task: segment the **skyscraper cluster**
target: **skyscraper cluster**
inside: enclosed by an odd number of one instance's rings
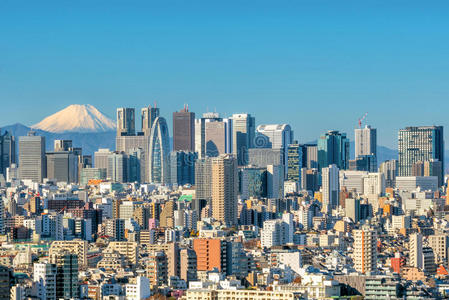
[[[147,299],[151,297],[177,297],[182,300],[211,299],[356,299],[441,299],[449,283],[448,271],[449,245],[447,182],[445,176],[443,126],[407,127],[398,131],[398,158],[382,161],[378,151],[377,130],[368,125],[354,129],[354,153],[347,134],[337,130],[330,130],[318,136],[316,142],[303,143],[288,124],[256,124],[255,115],[241,112],[225,117],[216,112],[196,114],[187,105],[173,113],[170,127],[162,109],[155,106],[143,107],[136,119],[135,108],[118,107],[114,149],[100,148],[91,156],[69,139],[55,140],[52,150],[47,150],[46,138],[32,131],[26,136],[15,137],[6,132],[0,135],[0,238],[2,242],[2,256],[0,260],[0,293],[14,299]]]

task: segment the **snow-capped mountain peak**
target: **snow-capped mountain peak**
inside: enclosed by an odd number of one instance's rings
[[[85,105],[73,104],[58,112],[47,117],[37,124],[30,126],[34,129],[40,129],[46,131],[55,133],[70,132],[103,132],[113,130],[117,127],[114,121],[104,115],[93,106],[89,104]]]

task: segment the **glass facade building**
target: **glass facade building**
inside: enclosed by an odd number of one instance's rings
[[[442,166],[444,166],[444,151],[443,126],[424,126],[420,127],[407,127],[404,129],[399,130],[398,139],[398,176],[412,176],[412,166],[419,161],[424,162],[434,159],[441,161]],[[442,167],[442,171],[441,177],[444,178],[443,169]]]
[[[150,183],[160,183],[165,184],[169,183],[169,155],[170,151],[169,138],[169,134],[168,127],[166,121],[163,117],[157,117],[154,122],[151,130],[150,141],[149,165],[150,179]]]
[[[332,164],[334,164],[340,169],[347,169],[349,160],[349,140],[346,135],[346,133],[341,133],[338,131],[328,131],[327,133],[321,136],[318,141],[318,166],[319,170]]]

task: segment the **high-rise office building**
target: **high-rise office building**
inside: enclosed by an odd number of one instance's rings
[[[332,164],[327,167],[322,168],[322,191],[323,189],[322,202],[324,211],[329,212],[335,208],[339,205],[339,195],[340,191],[339,180],[339,169],[336,164]]]
[[[151,131],[150,138],[150,146],[148,158],[149,174],[149,182],[156,183],[169,184],[169,155],[170,151],[169,138],[169,134],[168,127],[166,121],[163,117],[157,117],[154,121]]]
[[[19,137],[19,175],[20,179],[25,180],[23,179],[31,180],[34,182],[42,182],[45,177],[46,179],[46,171],[45,148],[45,137],[41,136],[37,136],[34,131],[30,131],[27,136]]]
[[[149,107],[142,108],[141,111],[141,129],[144,135],[146,136],[150,136],[151,130],[152,127],[156,118],[159,117],[160,111],[155,105],[154,107],[148,106]]]
[[[186,184],[195,184],[195,163],[198,155],[194,152],[182,151],[172,151],[170,154],[170,183],[182,186]]]
[[[260,135],[264,136],[267,139],[263,139],[268,143],[265,146],[263,142],[262,145],[254,145],[255,148],[260,146],[275,149],[281,149],[283,153],[282,157],[283,161],[284,169],[284,175],[287,176],[288,170],[288,149],[289,145],[293,143],[293,132],[290,125],[286,124],[273,124],[271,125],[259,125],[257,128],[257,133],[259,138],[256,138],[254,142],[257,143],[260,139]]]
[[[13,164],[16,163],[15,154],[16,156],[15,141],[15,137],[11,135],[8,131],[6,131],[2,134],[0,129],[0,174],[3,174],[6,178],[6,169],[10,167],[12,163]]]
[[[108,155],[108,159],[107,178],[115,182],[123,183],[128,182],[129,172],[128,155],[122,152],[115,152]]]
[[[355,157],[356,159],[360,157],[372,155],[376,160],[376,169],[377,167],[377,130],[367,125],[365,128],[355,128]],[[367,170],[372,172],[376,170]]]
[[[287,156],[287,180],[290,181],[300,182],[301,180],[301,170],[303,167],[303,152],[301,146],[296,142],[292,144],[291,143],[288,147]]]
[[[332,164],[335,164],[338,168],[343,170],[348,168],[349,154],[349,141],[347,138],[345,133],[341,133],[337,131],[329,131],[325,134],[320,136],[318,143],[318,164],[319,170]]]
[[[222,154],[228,153],[226,152],[227,145],[227,141],[228,123],[221,121],[207,121],[205,124],[205,152],[206,156],[211,157],[216,157]]]
[[[318,191],[319,187],[319,173],[317,168],[307,169],[302,167],[301,172],[301,183],[300,187],[305,190],[311,191],[313,192]]]
[[[104,148],[99,148],[94,154],[94,164],[95,168],[108,170],[107,169],[108,167],[108,156],[113,152],[108,149]]]
[[[75,183],[78,182],[78,158],[73,152],[69,151],[59,150],[61,151],[49,152],[46,153],[47,173],[47,178],[56,180],[59,182]]]
[[[412,168],[413,164],[419,161],[429,161],[433,159],[439,160],[444,167],[444,145],[443,126],[423,126],[421,127],[408,127],[399,130],[398,139],[398,176],[412,176]],[[443,167],[441,173],[441,179],[444,176]]]
[[[135,135],[135,109],[133,108],[118,108],[117,111],[117,136]]]
[[[364,274],[368,272],[375,272],[377,269],[377,235],[376,231],[370,228],[361,228],[363,229],[354,230],[354,252],[353,254],[354,266],[357,271]]]
[[[258,199],[267,197],[267,168],[248,167],[244,167],[240,170],[241,176],[240,174],[241,184],[240,183],[241,191],[241,199],[245,200],[250,198],[254,198]]]
[[[247,165],[248,161],[248,149],[252,148],[254,144],[255,130],[255,118],[248,114],[233,114],[232,119],[232,131],[232,152],[237,158],[237,162],[239,166]]]
[[[184,107],[181,111],[173,113],[173,151],[188,151],[193,152],[195,149],[195,112],[189,112],[188,106],[184,106]]]
[[[200,216],[201,211],[207,204],[211,204],[212,198],[212,169],[211,158],[204,158],[202,159],[198,159],[195,163],[195,198],[193,201],[193,210]]]
[[[222,154],[228,153],[232,153],[232,119],[226,118],[224,119],[220,117],[218,113],[209,112],[211,113],[204,113],[201,118],[195,120],[195,150],[198,154],[198,158],[211,157],[216,157]]]
[[[72,140],[54,140],[54,150],[55,152],[62,151],[70,151],[73,146]]]
[[[215,219],[223,222],[228,225],[237,225],[237,206],[238,184],[237,161],[232,155],[222,155],[212,159],[212,202],[212,214]]]

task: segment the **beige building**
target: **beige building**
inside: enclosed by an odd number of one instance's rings
[[[237,162],[235,158],[231,155],[220,155],[220,156],[212,159],[212,215],[215,219],[223,222],[229,225],[233,225],[237,224],[237,213],[238,205],[237,201],[238,185]]]
[[[369,228],[365,228],[353,231],[354,235],[354,252],[353,254],[354,266],[357,271],[361,273],[365,273],[375,271],[377,268],[377,233],[373,229]]]
[[[124,256],[131,264],[135,264],[137,263],[138,253],[138,244],[135,242],[127,242],[113,241],[108,244],[106,251],[114,251]]]
[[[164,244],[149,244],[147,245],[147,249],[148,253],[160,251],[164,252],[167,258],[167,266],[168,276],[179,276],[178,272],[179,266],[178,267],[179,261],[179,259],[178,254],[179,256],[178,245],[175,243],[168,243]]]
[[[429,246],[433,249],[435,256],[435,263],[440,263],[446,261],[447,261],[448,255],[448,235],[444,234],[437,234],[429,236],[428,240],[429,242]]]
[[[78,261],[80,267],[87,267],[88,263],[87,258],[88,245],[87,241],[83,240],[72,240],[68,241],[55,241],[52,243],[49,251],[49,255],[51,256],[65,252],[69,252],[69,253],[78,255]]]

